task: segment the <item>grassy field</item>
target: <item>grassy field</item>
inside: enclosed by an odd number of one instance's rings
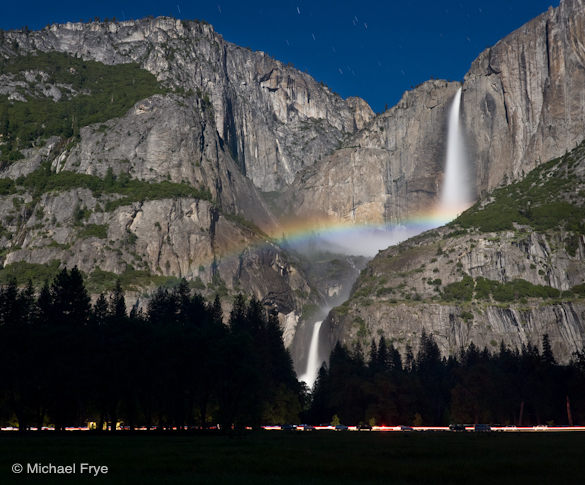
[[[185,435],[122,435],[114,436],[79,434],[52,435],[34,434],[20,436],[15,433],[0,435],[0,484],[35,483],[81,483],[148,484],[154,483],[191,484],[207,483],[220,484],[331,484],[374,483],[399,484],[476,484],[481,483],[582,484],[585,476],[585,433],[493,433],[489,434],[326,432],[259,432],[237,437]],[[102,478],[78,475],[14,475],[11,470],[12,464],[26,462],[61,465],[84,462],[109,466],[109,473]]]

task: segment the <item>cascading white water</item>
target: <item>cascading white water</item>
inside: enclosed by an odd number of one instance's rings
[[[308,359],[305,375],[304,373],[300,378],[300,380],[305,382],[310,388],[312,388],[317,378],[318,373],[322,363],[319,359],[319,334],[322,322],[317,320],[314,324],[309,350]]]
[[[327,248],[328,244],[335,249],[352,254],[361,254],[360,250],[368,249],[365,254],[374,256],[377,250],[385,248],[429,229],[440,226],[453,219],[461,212],[468,208],[473,201],[473,192],[466,154],[463,133],[460,121],[460,113],[462,94],[463,89],[459,88],[452,102],[449,113],[446,163],[440,202],[436,211],[436,217],[429,224],[407,227],[381,228],[379,232],[366,231],[362,230],[355,235],[345,236],[345,241],[340,242],[323,237],[320,242]],[[322,321],[314,323],[309,349],[308,361],[305,373],[299,378],[312,388],[316,380],[321,364],[326,359],[319,355],[319,333]],[[343,245],[350,241],[351,252]]]
[[[470,183],[466,159],[464,140],[460,122],[460,109],[462,93],[462,88],[459,89],[452,103],[449,115],[447,149],[447,157],[440,204],[442,210],[450,212],[459,212],[467,208],[472,200],[470,188]]]

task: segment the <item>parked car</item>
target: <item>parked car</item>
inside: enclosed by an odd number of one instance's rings
[[[466,430],[466,429],[465,425],[461,424],[451,424],[449,425],[449,429],[450,431],[461,432],[465,432]]]
[[[492,430],[490,425],[484,424],[476,424],[474,427],[474,431],[477,432],[491,432]]]
[[[335,426],[335,431],[348,431],[348,426],[341,424]]]
[[[402,425],[404,426],[400,426],[400,430],[403,431],[414,431],[414,429],[410,426],[406,426]]]
[[[368,424],[361,424],[357,426],[358,431],[370,431],[372,430],[372,426]]]
[[[294,431],[298,428],[296,427],[298,426],[290,424],[286,424],[282,426],[281,425],[281,430],[286,431]]]
[[[315,429],[315,427],[311,425],[305,424],[301,425],[301,427],[302,431],[314,431]]]

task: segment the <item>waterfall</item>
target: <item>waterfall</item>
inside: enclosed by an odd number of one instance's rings
[[[305,382],[310,388],[312,388],[317,378],[318,373],[322,363],[319,359],[319,334],[322,322],[321,320],[314,323],[314,325],[309,350],[307,366],[305,373],[300,378],[300,380]]]
[[[462,88],[459,88],[452,103],[449,114],[448,127],[447,153],[445,171],[440,205],[442,210],[453,212],[459,212],[467,208],[472,200],[468,170],[467,165],[463,135],[460,123],[460,109],[462,93]]]
[[[444,224],[469,207],[473,201],[473,186],[467,160],[463,132],[460,121],[460,113],[463,88],[459,88],[453,100],[449,110],[447,140],[447,149],[445,169],[442,185],[439,205],[436,209],[436,217],[431,220],[428,225],[420,225],[413,226],[412,230],[399,227],[387,229],[381,229],[379,234],[375,232],[359,233],[355,236],[345,236],[345,242],[350,241],[350,246],[354,252],[356,247],[362,249],[372,244],[376,250],[392,245],[421,232]],[[300,380],[312,388],[317,378],[322,362],[328,357],[319,355],[319,334],[322,321],[317,321],[313,325],[305,373],[300,376]],[[325,245],[329,244],[334,251],[344,247],[336,240],[326,239],[327,234],[322,240]],[[308,333],[303,333],[303,345]],[[329,309],[324,309],[325,315]],[[304,354],[304,345],[302,349]]]

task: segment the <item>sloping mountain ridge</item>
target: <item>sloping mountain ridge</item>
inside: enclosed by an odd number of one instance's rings
[[[585,142],[569,153],[539,166],[520,181],[498,189],[477,203],[449,225],[430,231],[378,253],[358,278],[348,301],[332,310],[326,322],[331,345],[338,341],[350,346],[359,341],[363,345],[383,335],[404,353],[408,345],[415,347],[423,330],[433,334],[443,354],[454,354],[471,343],[494,350],[502,343],[518,348],[527,343],[538,345],[544,334],[548,332],[555,355],[564,363],[585,344]]]

